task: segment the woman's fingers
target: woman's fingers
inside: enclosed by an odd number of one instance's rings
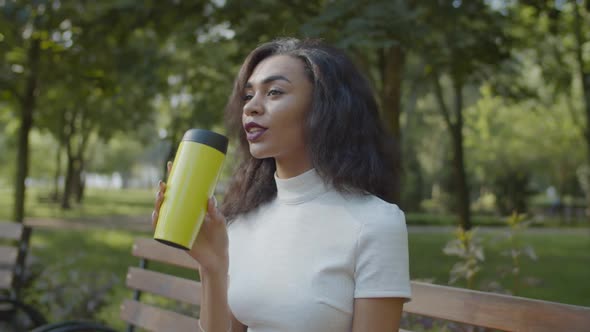
[[[155,209],[152,213],[151,218],[152,223],[152,227],[156,227],[159,214],[158,213]]]
[[[159,189],[156,193],[155,204],[155,211],[159,212],[161,205],[164,199],[164,194],[166,190],[166,184],[162,181],[160,181],[159,184]]]
[[[161,180],[158,183],[158,190],[156,191],[156,195],[155,200],[154,209],[151,216],[152,224],[153,227],[155,227],[157,223],[160,208],[164,199],[164,194],[166,190],[166,183]]]
[[[209,198],[208,203],[208,209],[207,214],[213,221],[225,223],[225,218],[217,206],[218,205],[215,196],[213,196]]]

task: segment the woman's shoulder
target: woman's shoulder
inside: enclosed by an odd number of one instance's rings
[[[405,226],[405,216],[403,212],[396,204],[388,202],[374,195],[368,194],[363,195],[353,194],[341,195],[343,196],[343,205],[354,220],[361,225],[373,226],[379,228],[384,227],[401,226]]]

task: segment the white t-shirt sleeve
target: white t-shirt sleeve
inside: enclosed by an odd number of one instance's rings
[[[392,297],[411,298],[411,292],[409,272],[408,245],[407,231],[404,214],[396,205],[388,204],[369,212],[358,234],[355,270],[355,285],[354,298]]]

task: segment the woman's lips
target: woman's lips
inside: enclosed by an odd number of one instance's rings
[[[258,140],[266,131],[266,129],[261,129],[263,130],[259,130],[248,132],[246,134],[247,140],[251,142],[254,142]]]
[[[265,133],[268,128],[262,126],[254,122],[250,122],[246,124],[245,123],[244,128],[246,132],[246,137],[248,141],[253,142],[254,142],[260,139],[263,134]]]

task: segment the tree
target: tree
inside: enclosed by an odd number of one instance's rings
[[[522,1],[515,2],[510,8],[514,26],[512,30],[515,37],[523,47],[531,51],[532,58],[538,63],[548,88],[545,92],[544,98],[540,98],[547,105],[552,103],[556,100],[563,100],[569,112],[572,122],[577,124],[576,130],[586,146],[586,163],[590,163],[590,57],[584,49],[590,41],[590,11],[590,1],[586,0],[566,1]],[[581,164],[578,166],[580,173],[586,167]],[[542,37],[543,43],[534,42]],[[588,204],[590,207],[590,195],[588,195]],[[581,179],[581,187],[585,180]]]
[[[470,1],[465,3],[459,2],[438,2],[422,7],[420,22],[429,29],[428,37],[422,40],[420,51],[427,66],[427,71],[432,81],[433,92],[438,103],[440,113],[443,118],[451,137],[453,178],[456,198],[455,208],[458,213],[461,227],[465,230],[471,229],[469,188],[466,171],[463,140],[464,121],[463,117],[464,101],[464,91],[467,86],[478,84],[504,61],[509,59],[509,39],[504,31],[505,17],[501,13],[490,8],[485,1]],[[448,95],[452,96],[453,103],[449,106]],[[448,88],[445,92],[445,82]]]
[[[183,37],[195,40],[195,25],[202,21],[205,2],[169,4],[161,3],[147,4],[143,6],[131,5],[122,0],[108,3],[87,3],[75,6],[75,13],[67,17],[69,47],[62,56],[52,58],[51,66],[53,73],[61,79],[48,88],[46,108],[42,121],[42,127],[49,129],[65,148],[67,157],[66,182],[61,206],[68,209],[71,194],[75,193],[79,202],[82,198],[84,183],[82,177],[87,159],[89,145],[98,140],[108,141],[115,133],[123,131],[131,132],[143,123],[154,119],[153,98],[167,89],[168,71],[161,69],[173,66],[175,50],[166,47],[170,37],[180,29],[187,32]]]
[[[3,98],[17,109],[20,120],[17,145],[18,149],[15,182],[15,201],[13,219],[18,222],[22,222],[24,218],[25,182],[29,168],[29,137],[33,124],[43,69],[41,65],[42,59],[51,52],[53,43],[50,37],[50,31],[57,19],[58,11],[46,1],[40,1],[32,3],[15,1],[13,2],[3,2],[0,8],[0,24],[3,28],[3,41],[0,45],[0,49],[4,60],[0,72],[0,89],[3,93]]]

